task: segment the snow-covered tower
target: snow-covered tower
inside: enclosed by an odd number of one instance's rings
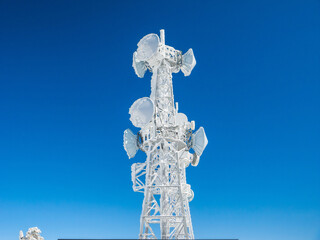
[[[133,67],[138,77],[143,78],[147,68],[152,73],[150,97],[140,98],[134,102],[129,111],[132,124],[141,129],[136,136],[129,128],[124,133],[124,146],[129,158],[133,158],[139,149],[146,153],[147,157],[146,162],[134,163],[131,168],[132,172],[133,191],[144,193],[144,198],[140,222],[140,239],[194,239],[193,231],[189,207],[189,203],[195,195],[186,181],[186,169],[190,164],[197,167],[201,155],[208,142],[203,128],[201,126],[194,134],[195,125],[194,121],[189,122],[186,115],[178,112],[178,104],[174,104],[172,80],[172,73],[183,72],[185,76],[189,76],[196,63],[192,49],[189,49],[183,56],[181,51],[177,50],[165,44],[164,30],[160,30],[160,37],[155,34],[148,34],[139,41],[137,50],[133,55]]]

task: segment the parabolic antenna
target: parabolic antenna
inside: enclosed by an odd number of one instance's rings
[[[126,129],[124,132],[123,139],[123,144],[129,158],[129,159],[134,157],[139,148],[138,149],[137,141],[137,137],[130,129]]]
[[[193,148],[196,154],[200,157],[202,155],[203,151],[208,143],[208,141],[204,130],[203,127],[200,127],[192,136]]]
[[[188,120],[188,119],[186,115],[182,113],[177,113],[176,116],[176,124],[180,126],[182,126],[189,121]]]
[[[192,190],[190,185],[188,184],[183,184],[182,187],[182,192],[186,195],[189,202],[193,200],[194,196],[194,192]]]
[[[182,57],[182,62],[181,71],[183,72],[185,76],[189,76],[191,73],[193,69],[196,64],[196,60],[194,56],[193,50],[190,48]]]
[[[137,55],[136,57],[138,61],[146,61],[150,59],[158,50],[159,45],[160,41],[158,35],[156,34],[148,34],[140,40],[138,44]]]
[[[137,127],[141,128],[147,124],[152,120],[154,112],[154,106],[153,102],[150,98],[146,97],[137,100],[133,103],[129,110],[130,118],[130,120],[135,127]]]
[[[134,52],[133,57],[133,63],[132,65],[134,69],[137,76],[141,78],[143,78],[145,73],[147,69],[146,65],[144,61],[138,61],[137,58],[137,52]]]

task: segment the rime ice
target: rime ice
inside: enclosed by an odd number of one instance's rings
[[[41,235],[40,237],[41,231],[40,229],[36,227],[31,227],[33,228],[29,228],[26,234],[26,235],[25,237],[22,231],[20,231],[19,236],[19,240],[44,240],[44,239]]]
[[[151,33],[140,40],[137,51],[133,55],[133,67],[138,77],[142,78],[148,69],[152,73],[150,98],[146,97],[136,100],[130,109],[130,119],[134,126],[141,128],[136,136],[129,128],[124,133],[124,146],[129,158],[133,158],[139,148],[148,155],[145,162],[135,163],[131,166],[133,187],[134,191],[144,193],[144,198],[140,222],[140,239],[194,239],[194,235],[189,207],[189,202],[193,199],[194,194],[190,186],[186,181],[186,169],[190,164],[197,167],[201,155],[208,142],[206,135],[202,126],[193,134],[195,126],[194,121],[189,122],[186,115],[178,112],[178,104],[175,105],[174,100],[172,81],[172,73],[183,72],[185,76],[189,76],[196,63],[192,49],[189,49],[183,56],[181,51],[175,49],[165,44],[164,30],[160,30],[160,36]]]

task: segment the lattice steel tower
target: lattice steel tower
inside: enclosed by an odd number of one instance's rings
[[[181,51],[175,49],[165,44],[164,30],[160,30],[160,40],[157,34],[149,34],[140,40],[137,51],[133,55],[133,67],[138,77],[143,78],[147,68],[152,72],[151,87],[151,96],[138,99],[130,108],[130,119],[134,126],[141,128],[137,135],[127,128],[124,133],[124,147],[129,157],[133,158],[139,148],[147,154],[146,162],[134,163],[131,168],[132,172],[133,190],[144,193],[144,198],[140,222],[140,239],[194,239],[193,231],[189,207],[189,203],[195,195],[186,181],[186,168],[190,165],[197,166],[201,155],[208,142],[203,128],[201,126],[194,134],[195,125],[194,121],[189,122],[185,114],[178,112],[178,104],[174,104],[172,81],[172,73],[183,72],[186,77],[190,74],[196,63],[192,49],[189,49],[183,56]]]

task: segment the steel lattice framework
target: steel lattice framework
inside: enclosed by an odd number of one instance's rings
[[[160,38],[155,34],[149,34],[140,40],[137,51],[133,55],[133,66],[137,75],[142,78],[147,70],[152,71],[151,88],[151,96],[142,98],[134,102],[129,111],[131,120],[134,126],[141,128],[137,135],[128,129],[124,132],[124,147],[129,157],[134,157],[138,149],[146,153],[147,157],[146,161],[142,163],[134,163],[131,168],[132,172],[133,191],[144,193],[144,198],[140,222],[140,239],[194,239],[193,229],[190,214],[189,203],[193,198],[194,194],[186,180],[186,168],[190,165],[197,166],[201,155],[208,142],[203,127],[193,133],[195,126],[194,121],[189,122],[185,114],[178,112],[178,104],[174,105],[174,99],[172,81],[172,73],[183,72],[185,76],[189,76],[196,62],[191,48],[183,56],[181,52],[165,44],[164,30],[160,30]]]

